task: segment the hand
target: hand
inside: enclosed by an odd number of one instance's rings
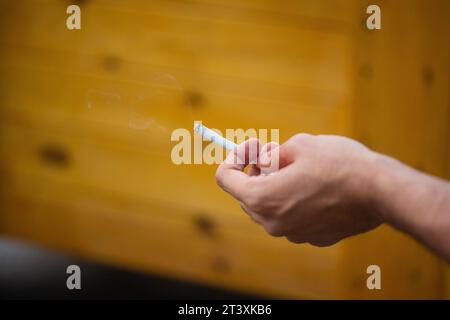
[[[372,202],[370,184],[372,163],[375,159],[374,153],[358,142],[344,137],[337,136],[297,134],[280,146],[273,143],[266,144],[257,155],[258,160],[256,164],[251,166],[247,174],[243,171],[253,159],[249,150],[257,150],[258,140],[251,139],[238,146],[219,167],[216,174],[218,184],[240,202],[243,209],[255,221],[263,226],[270,235],[277,236],[284,236],[289,240],[296,243],[308,242],[317,246],[329,246],[346,237],[371,230],[383,222],[381,216]],[[261,173],[275,158],[280,167],[277,172],[267,175]],[[236,159],[243,160],[240,164]]]

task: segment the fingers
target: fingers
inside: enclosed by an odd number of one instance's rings
[[[288,235],[287,234],[286,239],[293,243],[299,244],[302,243],[306,243],[308,242],[307,237],[299,235]]]
[[[316,246],[330,246],[338,240],[335,233],[324,235],[323,223],[318,223],[308,214],[311,208],[316,209],[316,205],[308,205],[308,201],[314,201],[311,196],[316,190],[315,180],[306,174],[312,172],[310,152],[315,152],[313,135],[300,134],[291,138],[282,145],[272,142],[264,145],[258,154],[258,140],[254,139],[249,140],[238,146],[219,167],[216,174],[218,184],[240,202],[243,210],[256,222],[263,226],[267,233],[273,236],[284,236],[290,241],[296,243],[309,243]],[[251,163],[253,163],[247,174],[243,170]],[[275,173],[269,175],[264,173]]]
[[[259,140],[255,138],[251,138],[237,146],[236,149],[229,153],[227,157],[224,162],[225,166],[223,167],[242,171],[248,164],[256,164],[259,154]]]
[[[237,146],[235,150],[229,154],[225,161],[218,168],[216,174],[217,183],[227,192],[241,202],[246,203],[255,203],[256,199],[264,201],[269,199],[264,199],[268,193],[269,188],[275,193],[282,187],[286,178],[285,176],[289,177],[289,172],[279,173],[269,176],[266,174],[275,172],[284,167],[293,161],[293,152],[290,147],[271,142],[264,146],[258,154],[259,142],[257,139],[250,139]],[[244,173],[244,168],[251,163],[255,163],[249,170],[248,174]],[[264,203],[258,203],[258,207],[264,207]]]
[[[269,142],[261,148],[260,156],[259,157],[258,166],[260,169],[261,174],[267,175],[275,172],[280,169],[279,160],[279,153],[280,149],[278,144],[274,142]]]
[[[295,153],[292,145],[286,144],[279,145],[278,143],[274,142],[269,142],[262,147],[259,156],[257,165],[260,170],[262,174],[268,174],[273,173],[285,167],[294,161]]]
[[[252,165],[251,165],[248,171],[248,175],[251,176],[259,176],[261,174],[261,170],[257,167],[258,166],[254,164]]]
[[[243,172],[244,168],[250,163],[256,163],[258,155],[259,143],[258,139],[250,139],[237,146],[235,150],[229,154],[225,161],[217,168],[216,177],[217,183],[227,192],[237,199],[243,202],[250,190],[249,187],[249,181],[252,177]],[[256,173],[254,170],[252,173]]]

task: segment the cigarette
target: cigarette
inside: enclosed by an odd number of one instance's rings
[[[200,134],[205,139],[213,142],[220,145],[226,149],[229,150],[234,150],[237,146],[235,143],[223,137],[214,131],[208,128],[201,123],[197,121],[194,125],[194,131]]]

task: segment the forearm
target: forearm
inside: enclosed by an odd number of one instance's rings
[[[370,193],[378,212],[384,221],[422,241],[450,261],[450,183],[445,181],[422,173],[386,156],[375,154],[372,160],[371,188]]]

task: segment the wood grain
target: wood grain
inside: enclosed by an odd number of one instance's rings
[[[19,0],[0,4],[0,232],[88,258],[131,268],[269,296],[295,298],[450,298],[450,274],[445,264],[429,251],[405,235],[387,227],[352,238],[326,249],[292,245],[283,239],[269,237],[241,211],[238,204],[214,184],[214,166],[175,166],[170,160],[170,134],[173,127],[190,127],[196,118],[215,128],[280,128],[281,142],[298,132],[345,134],[354,137],[372,148],[391,155],[419,169],[449,178],[449,98],[450,46],[448,42],[450,5],[446,0],[378,1],[382,9],[382,31],[372,31],[365,29],[366,8],[371,1],[359,0],[284,1],[206,0],[181,1],[111,0],[82,1],[82,31],[68,31],[65,27],[67,2],[51,0]],[[372,263],[382,267],[382,291],[368,291],[365,270]]]

